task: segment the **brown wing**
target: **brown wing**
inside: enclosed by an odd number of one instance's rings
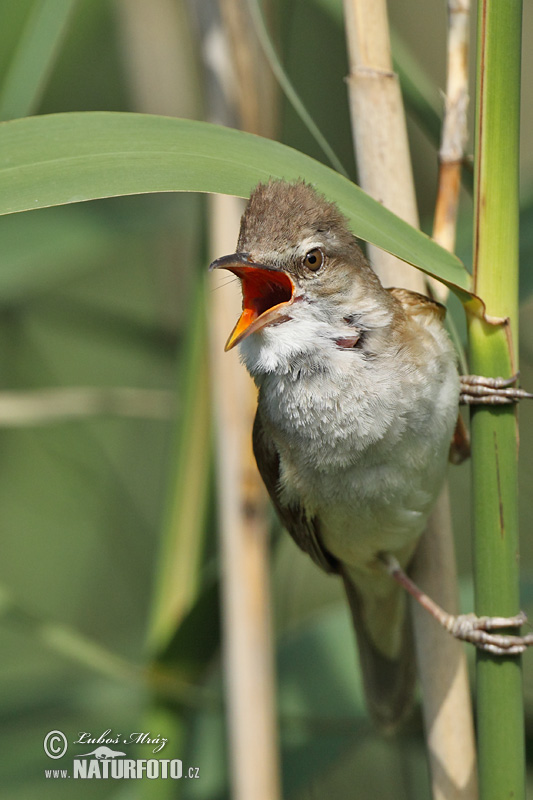
[[[299,503],[287,505],[281,502],[279,487],[280,472],[279,467],[279,455],[272,440],[264,426],[258,409],[255,418],[253,430],[253,449],[259,471],[282,523],[299,547],[311,557],[316,564],[328,573],[337,573],[338,569],[335,559],[324,549],[320,542],[319,529],[319,523],[316,517],[308,518],[304,508]]]
[[[402,288],[392,288],[387,289],[401,304],[405,312],[410,316],[414,316],[420,314],[429,314],[437,316],[441,321],[445,319],[446,311],[445,306],[438,302],[429,298],[422,294]]]
[[[450,447],[449,458],[450,463],[457,465],[462,463],[471,455],[470,440],[470,436],[461,415],[459,413],[456,426]]]

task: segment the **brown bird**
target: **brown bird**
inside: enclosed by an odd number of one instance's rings
[[[255,189],[243,214],[236,253],[215,260],[210,268],[226,268],[242,279],[243,311],[225,347],[239,345],[241,358],[260,390],[253,434],[256,463],[281,520],[297,544],[325,571],[342,576],[356,631],[366,697],[372,716],[387,729],[400,722],[411,706],[415,676],[414,656],[405,593],[390,575],[398,565],[406,570],[444,481],[451,442],[457,420],[461,387],[454,350],[443,325],[444,307],[422,295],[402,289],[385,289],[365,258],[339,209],[304,182],[272,181]],[[486,393],[499,392],[491,383]]]

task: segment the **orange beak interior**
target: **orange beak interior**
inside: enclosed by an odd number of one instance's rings
[[[225,346],[226,351],[230,349],[251,333],[256,331],[277,318],[279,321],[279,316],[276,312],[283,306],[291,302],[293,298],[294,287],[290,278],[283,271],[263,269],[257,266],[232,265],[227,268],[241,279],[243,298],[243,311]]]

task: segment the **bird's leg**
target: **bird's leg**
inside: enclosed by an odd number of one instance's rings
[[[528,647],[533,645],[533,634],[528,634],[524,636],[490,633],[495,629],[519,627],[527,621],[526,613],[522,612],[513,617],[479,617],[474,614],[454,615],[450,614],[444,610],[419,588],[407,575],[395,557],[389,554],[382,554],[380,558],[390,576],[416,599],[442,626],[456,638],[473,644],[482,650],[498,655],[517,655],[524,652]]]
[[[492,378],[474,375],[460,375],[460,403],[467,405],[485,404],[496,405],[502,405],[514,403],[522,399],[533,399],[533,394],[512,386],[518,378],[518,373],[507,379],[501,378]]]

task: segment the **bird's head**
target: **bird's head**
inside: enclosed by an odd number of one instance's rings
[[[211,264],[210,269],[226,268],[241,279],[243,298],[242,313],[226,344],[227,351],[251,335],[284,325],[283,338],[293,342],[295,348],[304,346],[306,338],[314,340],[329,328],[333,337],[354,322],[352,313],[357,307],[359,298],[366,298],[363,305],[377,292],[383,292],[381,285],[365,258],[338,207],[304,182],[271,181],[256,187],[243,214],[236,252],[218,259]]]

